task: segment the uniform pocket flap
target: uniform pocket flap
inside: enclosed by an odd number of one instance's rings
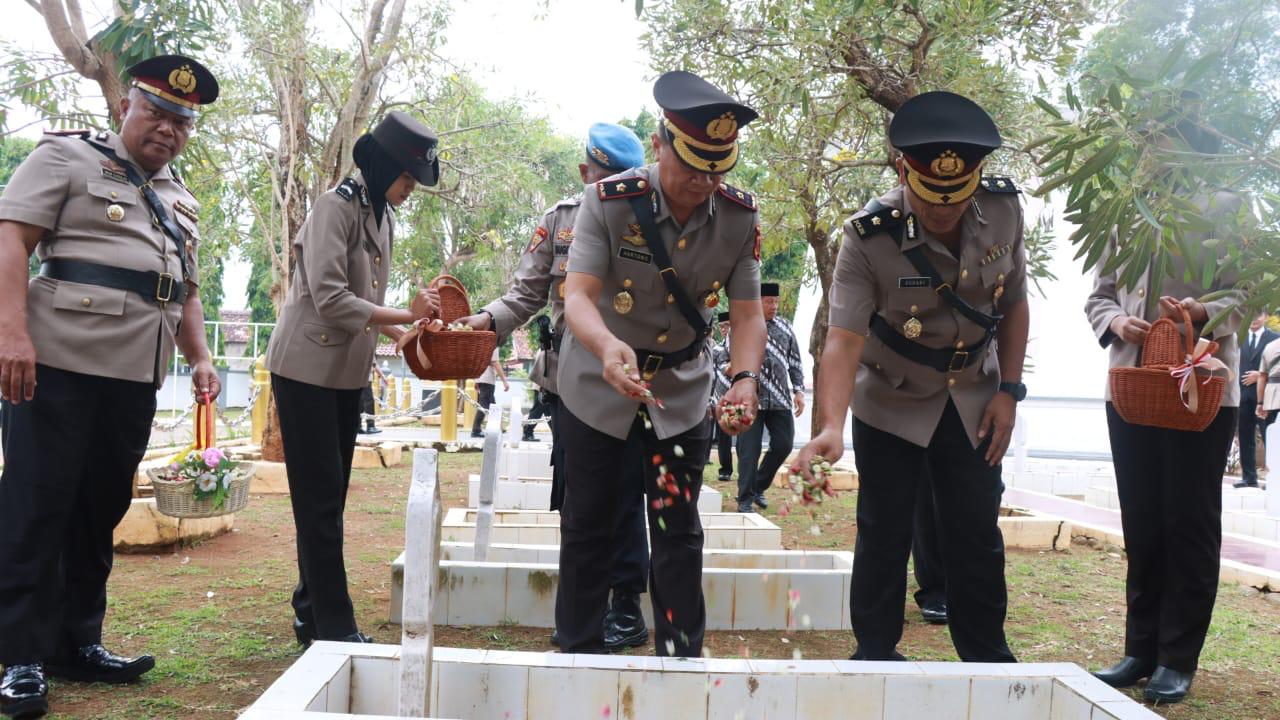
[[[120,316],[124,312],[127,290],[63,281],[59,281],[54,291],[53,303],[54,309]]]
[[[193,238],[199,238],[198,227],[196,222],[190,219],[181,213],[171,210],[169,214],[181,228],[185,232]]]
[[[309,339],[318,344],[324,346],[328,346],[341,345],[346,343],[349,337],[349,333],[339,329],[312,323],[303,323],[303,329],[304,335]]]
[[[999,284],[1003,284],[1007,280],[1009,275],[1013,268],[1013,259],[1008,255],[1006,255],[980,268],[980,272],[983,285],[989,287]]]
[[[89,180],[87,184],[87,194],[111,202],[123,205],[137,205],[138,197],[136,189],[130,185],[124,185],[117,183],[98,180],[99,181]]]
[[[931,287],[890,288],[887,305],[887,310],[913,316],[935,307],[938,301],[937,293]]]

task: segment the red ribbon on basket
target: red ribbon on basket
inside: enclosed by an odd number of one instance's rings
[[[1205,370],[1207,374],[1200,385],[1207,384],[1216,371],[1225,370],[1230,381],[1233,375],[1232,370],[1212,354],[1217,344],[1201,337],[1197,343],[1194,355],[1186,355],[1184,364],[1170,367],[1170,375],[1179,380],[1180,399],[1186,409],[1194,414],[1198,409],[1198,396],[1197,383],[1191,381],[1197,369]]]
[[[215,414],[209,394],[204,393],[196,407],[194,425],[194,442],[196,449],[204,450],[216,445],[216,437]]]

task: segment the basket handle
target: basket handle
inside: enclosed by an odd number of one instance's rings
[[[467,291],[461,282],[451,275],[442,274],[434,278],[428,286],[433,289],[438,289],[445,286],[452,287],[462,292],[464,296],[469,298]]]

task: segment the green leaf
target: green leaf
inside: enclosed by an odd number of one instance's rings
[[[1134,203],[1138,210],[1150,225],[1158,231],[1162,229],[1160,224],[1156,219],[1149,206],[1140,193],[1136,193],[1133,197]]]
[[[1123,110],[1124,102],[1118,85],[1114,83],[1109,85],[1107,93],[1108,101],[1114,109],[1118,111]]]
[[[1209,333],[1220,324],[1226,320],[1232,314],[1238,311],[1239,306],[1235,303],[1222,309],[1208,320],[1202,331],[1205,335]],[[1204,299],[1200,302],[1206,302]]]
[[[1194,62],[1191,66],[1182,76],[1181,82],[1185,85],[1195,82],[1210,70],[1218,67],[1222,60],[1222,52],[1214,52],[1205,55]]]
[[[1157,78],[1162,79],[1167,78],[1185,52],[1188,40],[1184,38],[1178,41],[1173,47],[1162,63],[1157,72]]]
[[[1039,96],[1034,96],[1033,100],[1044,112],[1059,120],[1063,120],[1063,117],[1059,110],[1050,103]],[[1052,139],[1051,135],[1048,139]]]

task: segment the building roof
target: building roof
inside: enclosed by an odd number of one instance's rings
[[[248,323],[250,319],[250,310],[229,310],[223,309],[220,313],[220,319],[224,324],[221,328],[221,332],[226,342],[247,344],[250,340],[250,325],[238,323]]]
[[[520,361],[532,361],[536,356],[537,350],[532,344],[529,331],[525,328],[519,328],[514,331],[511,336],[512,346],[512,359]]]

